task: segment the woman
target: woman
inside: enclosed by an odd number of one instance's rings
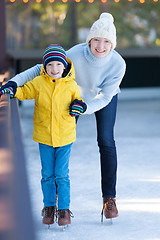
[[[93,23],[88,35],[86,42],[75,46],[67,51],[67,55],[71,60],[75,68],[75,73],[76,79],[75,79],[79,86],[81,91],[81,96],[87,105],[87,109],[84,114],[90,114],[95,113],[97,125],[97,139],[100,153],[101,169],[102,194],[103,200],[102,218],[104,213],[105,218],[113,218],[118,216],[118,211],[116,205],[116,185],[117,159],[116,148],[114,138],[114,127],[116,115],[117,101],[117,96],[119,92],[119,87],[125,72],[126,65],[122,57],[114,50],[116,46],[116,30],[114,24],[114,20],[112,15],[108,13],[102,13],[97,21]],[[41,65],[37,65],[22,73],[18,74],[7,83],[3,88],[7,86],[12,87],[15,92],[17,86],[21,86],[26,82],[31,80],[35,77],[40,74]]]

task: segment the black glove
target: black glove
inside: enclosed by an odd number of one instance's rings
[[[6,94],[10,94],[11,99],[15,94],[17,89],[17,83],[13,81],[8,81],[7,83],[2,86],[1,85],[0,91],[0,95]]]
[[[69,109],[70,109],[69,113],[72,117],[76,117],[82,114],[86,111],[87,107],[87,105],[83,102],[77,99],[75,99],[70,105]]]

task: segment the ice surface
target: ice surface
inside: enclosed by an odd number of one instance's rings
[[[109,221],[105,220],[103,224],[100,222],[102,205],[100,175],[100,170],[99,155],[96,140],[96,127],[94,114],[89,116],[81,116],[77,126],[77,141],[73,144],[70,162],[71,196],[71,206],[70,208],[74,215],[71,226],[63,232],[55,223],[48,231],[47,226],[42,225],[41,210],[43,206],[40,181],[41,177],[41,172],[40,159],[38,149],[38,144],[32,140],[32,134],[33,126],[32,122],[33,110],[33,101],[24,101],[20,109],[21,123],[27,163],[27,168],[28,178],[31,196],[31,200],[37,240],[100,240],[104,239],[121,240],[160,240],[160,88],[148,88],[144,89],[123,89],[119,97],[115,131],[115,137],[117,146],[118,158],[117,195],[117,204],[119,212],[119,217],[113,220],[112,226]]]

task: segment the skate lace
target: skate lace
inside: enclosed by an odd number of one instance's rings
[[[55,212],[55,207],[44,207],[42,210],[42,216],[49,217],[53,217]]]
[[[105,203],[106,206],[109,211],[112,210],[112,209],[115,204],[114,200],[111,198],[109,198]]]
[[[59,218],[65,218],[66,212],[68,212],[72,218],[74,217],[72,212],[68,209],[66,210],[58,210],[56,215],[56,219]]]

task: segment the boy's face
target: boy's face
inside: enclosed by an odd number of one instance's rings
[[[65,68],[63,64],[64,63],[62,63],[58,61],[53,61],[49,62],[46,66],[46,71],[52,78],[57,79],[61,78],[64,70]]]

